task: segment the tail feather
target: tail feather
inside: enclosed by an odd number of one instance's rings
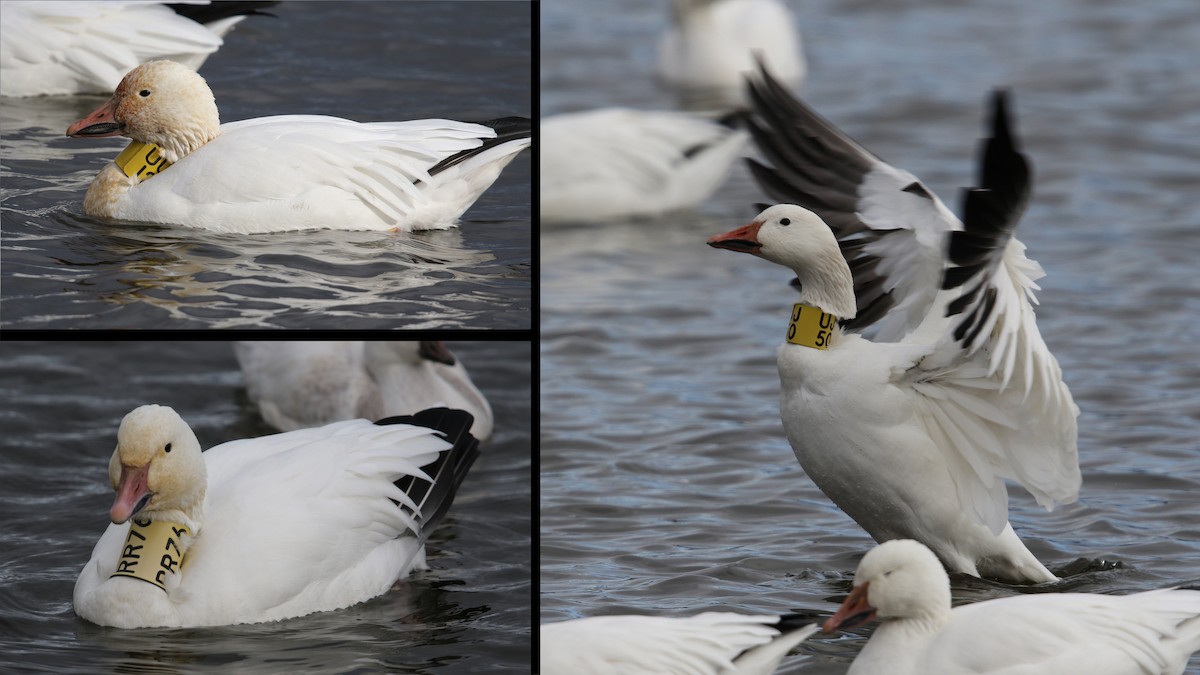
[[[434,479],[431,483],[413,476],[405,476],[394,483],[409,496],[419,509],[419,514],[412,514],[420,526],[419,535],[420,544],[424,543],[450,508],[457,490],[479,454],[479,443],[469,432],[474,420],[473,416],[466,411],[443,408],[431,408],[412,415],[390,417],[377,421],[376,425],[397,424],[407,424],[429,428],[439,432],[453,447],[441,454],[434,463],[421,468]]]

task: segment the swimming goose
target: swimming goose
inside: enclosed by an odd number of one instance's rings
[[[121,628],[207,626],[272,621],[346,607],[380,595],[414,569],[425,569],[424,542],[451,504],[455,492],[478,453],[478,443],[466,432],[472,420],[467,412],[438,409],[380,421],[352,420],[317,428],[225,443],[203,452],[189,425],[170,407],[147,404],[132,411],[121,421],[108,473],[117,496],[110,511],[112,523],[98,541],[74,588],[75,613],[92,623]]]
[[[600,222],[624,218],[652,217],[669,211],[694,207],[709,197],[722,183],[747,142],[748,134],[703,117],[686,113],[610,108],[545,117],[541,123],[540,184],[540,218],[542,222]]]
[[[826,213],[830,223],[800,205],[782,204],[765,209],[750,225],[710,239],[709,245],[753,254],[794,270],[801,292],[777,358],[781,381],[781,413],[788,439],[807,474],[821,490],[877,540],[912,538],[927,544],[950,570],[1026,584],[1056,579],[1025,547],[1008,523],[1006,479],[1018,480],[1046,509],[1076,500],[1080,483],[1076,441],[1076,408],[1056,362],[1039,335],[1031,303],[1040,269],[1011,235],[1028,194],[1028,168],[1010,132],[1002,95],[995,99],[992,136],[985,145],[980,187],[967,191],[961,223],[913,176],[882,163],[790,98],[782,88],[769,82],[772,99],[756,99],[755,137],[775,167],[756,166],[760,180],[773,196],[794,195]]]
[[[402,231],[448,228],[489,187],[518,152],[530,145],[531,127],[528,119],[511,117],[478,124],[435,119],[413,121],[360,123],[335,117],[304,115],[271,116],[221,124],[213,96],[202,76],[173,61],[160,60],[143,64],[126,75],[110,101],[66,130],[69,137],[127,136],[134,141],[95,177],[84,200],[84,213],[97,218],[176,224],[222,232],[254,233],[316,228]]]
[[[775,75],[792,88],[798,88],[806,75],[806,67],[800,36],[791,12],[781,0],[671,0],[671,25],[659,40],[657,73],[664,82],[678,90],[684,102],[702,108],[744,105],[743,78],[756,70],[755,59],[763,61]]]
[[[1200,650],[1200,590],[1157,590],[1121,596],[1077,593],[1048,593],[999,598],[952,608],[949,581],[938,560],[925,546],[913,540],[893,540],[877,546],[862,559],[855,576],[853,592],[824,626],[826,633],[879,619],[881,623],[853,663],[849,675],[932,675],[1052,673],[1056,675],[1178,675],[1184,672],[1190,654]]]
[[[540,662],[542,675],[608,675],[612,673],[631,675],[765,675],[773,672],[791,649],[818,630],[818,626],[797,615],[746,615],[728,612],[707,612],[690,617],[674,618],[646,616],[602,616],[545,624],[540,627]]]
[[[258,407],[266,421],[275,428],[287,431],[356,418],[377,419],[388,416],[414,413],[425,408],[444,406],[468,411],[475,418],[470,433],[481,441],[490,437],[494,418],[489,403],[472,382],[463,364],[441,341],[369,341],[365,342],[291,341],[243,341],[235,343],[235,350],[250,398]]]
[[[6,0],[0,13],[0,95],[18,97],[45,95],[106,94],[113,92],[124,75],[139,64],[154,59],[171,59],[195,70],[224,43],[222,38],[241,20],[279,2],[231,2],[175,4],[115,0],[100,2]]]

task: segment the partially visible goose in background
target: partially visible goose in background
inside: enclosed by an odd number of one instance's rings
[[[791,649],[818,630],[818,626],[800,615],[750,615],[728,612],[706,612],[695,616],[678,618],[627,615],[595,617],[543,624],[540,629],[540,674],[545,675],[608,675],[615,672],[630,675],[766,675],[773,672]]]
[[[712,195],[725,179],[749,138],[746,133],[716,121],[687,113],[609,108],[548,116],[540,124],[540,217],[542,222],[601,222],[619,219],[649,217],[696,206]]]
[[[97,218],[176,224],[222,232],[254,233],[318,228],[404,231],[451,228],[517,154],[532,143],[529,119],[510,117],[477,124],[438,119],[363,123],[334,117],[307,115],[271,116],[221,124],[212,93],[201,76],[174,61],[160,60],[143,64],[126,75],[109,102],[66,130],[69,137],[127,136],[135,142],[97,174],[84,199],[84,213]]]
[[[949,579],[938,560],[924,545],[912,540],[893,540],[880,545],[863,557],[853,580],[854,589],[838,611],[823,625],[826,632],[850,628],[877,619],[882,622],[854,661],[849,675],[961,675],[966,673],[1084,675],[1181,675],[1190,655],[1200,649],[1200,590],[1157,590],[1121,596],[1075,593],[1038,593],[983,601],[952,608]]]
[[[250,399],[256,404],[267,423],[283,431],[326,425],[332,422],[357,418],[378,419],[389,416],[411,414],[426,408],[441,406],[465,410],[474,416],[471,434],[483,441],[490,436],[493,424],[493,413],[487,400],[474,385],[463,363],[440,341],[368,341],[364,342],[292,341],[241,341],[234,345]]]
[[[424,542],[451,505],[454,495],[478,453],[478,443],[467,431],[472,420],[467,412],[438,409],[380,421],[353,420],[317,428],[225,443],[203,452],[189,425],[171,408],[149,404],[131,411],[121,422],[108,473],[116,495],[110,513],[112,523],[99,539],[74,588],[75,613],[92,623],[121,628],[207,626],[272,621],[346,607],[380,595],[412,570],[425,568]]]
[[[115,1],[91,2],[65,0],[52,2],[7,0],[0,5],[0,95],[18,97],[43,95],[106,94],[113,92],[125,74],[143,62],[168,58],[196,71],[223,43],[223,37],[241,20],[279,2],[209,2],[171,3]]]
[[[929,546],[950,570],[1026,584],[1056,579],[1026,548],[1008,524],[1007,478],[1020,482],[1046,509],[1076,500],[1081,480],[1077,452],[1076,408],[1057,362],[1040,336],[1031,304],[1041,268],[1025,257],[1023,244],[1011,237],[1029,194],[1029,169],[1011,132],[1003,94],[993,98],[992,136],[985,142],[979,187],[966,191],[961,223],[912,175],[881,162],[794,99],[766,75],[755,87],[753,134],[772,166],[751,162],[757,179],[771,196],[809,205],[828,219],[793,203],[766,208],[750,225],[710,239],[710,245],[753,254],[792,269],[801,290],[785,344],[780,347],[781,413],[788,439],[808,476],[877,541],[911,537]]]
[[[774,74],[788,86],[795,89],[801,86],[807,71],[800,35],[791,12],[781,0],[671,0],[671,25],[660,39],[658,57],[658,74],[663,81],[677,90],[686,107],[702,109],[719,109],[744,105],[744,77],[756,71],[756,58],[761,59]]]

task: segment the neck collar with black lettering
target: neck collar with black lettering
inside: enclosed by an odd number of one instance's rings
[[[126,539],[115,571],[110,577],[124,576],[143,580],[165,590],[167,577],[178,574],[182,565],[185,547],[182,538],[191,535],[191,531],[185,524],[165,521],[134,520],[130,524],[130,529]]]
[[[787,331],[786,342],[821,350],[828,349],[837,331],[837,317],[814,307],[800,303],[796,303],[793,308]]]
[[[134,140],[120,153],[114,161],[126,176],[135,177],[141,182],[161,172],[171,165],[162,155],[160,148],[156,145]]]

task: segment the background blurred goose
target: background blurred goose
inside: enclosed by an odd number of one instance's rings
[[[234,345],[250,399],[257,405],[265,420],[275,428],[286,431],[357,418],[378,419],[388,416],[410,414],[429,407],[444,406],[468,411],[475,417],[471,432],[477,439],[486,440],[492,432],[493,415],[488,401],[472,382],[464,366],[441,341],[379,341],[355,342],[293,341],[242,341]]]
[[[6,0],[0,9],[0,95],[13,97],[61,94],[107,94],[113,92],[125,74],[143,62],[168,58],[196,71],[223,43],[222,38],[241,20],[279,2],[209,2],[171,3],[114,1],[88,2],[66,0],[53,2]]]
[[[687,113],[608,108],[590,111],[544,117],[541,124],[540,183],[540,217],[542,222],[600,222],[625,218],[650,217],[674,210],[694,207],[706,199],[723,183],[749,138],[747,134],[718,122]]]
[[[744,104],[744,76],[757,71],[756,58],[761,59],[775,76],[794,89],[802,84],[807,71],[800,35],[790,10],[779,0],[671,0],[671,25],[660,39],[658,58],[658,74],[663,81],[677,89],[685,106],[702,109],[720,109]]]

